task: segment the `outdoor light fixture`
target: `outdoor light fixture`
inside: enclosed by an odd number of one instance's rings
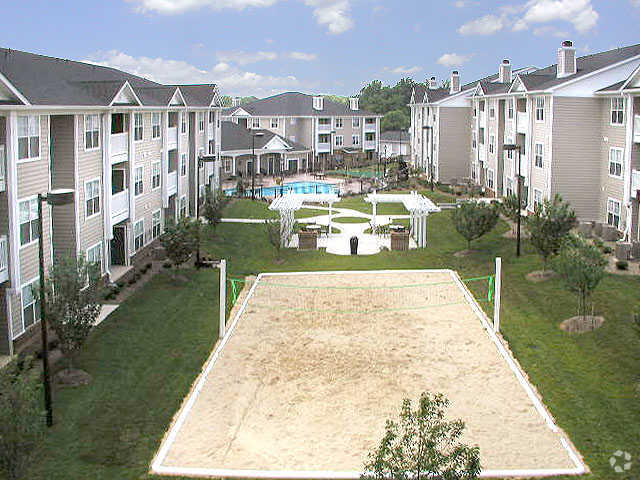
[[[517,200],[519,209],[517,219],[517,242],[516,253],[519,258],[521,251],[521,214],[522,204],[521,167],[521,146],[516,144],[504,144],[503,147],[504,151],[517,151],[518,161],[517,163],[518,165],[517,175],[518,179],[517,190]]]
[[[45,194],[39,194],[37,199],[39,238],[38,242],[39,254],[39,283],[41,336],[42,348],[43,376],[44,396],[46,415],[46,423],[48,427],[52,427],[53,421],[52,402],[48,358],[48,345],[46,319],[45,292],[44,257],[43,230],[43,213],[42,204],[46,201],[48,205],[55,206],[62,206],[74,203],[74,190],[70,189],[57,189],[52,190]]]

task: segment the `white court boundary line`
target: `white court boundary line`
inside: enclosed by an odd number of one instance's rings
[[[449,269],[417,269],[411,270],[324,271],[318,272],[292,272],[260,273],[248,293],[227,332],[207,361],[205,366],[170,428],[152,462],[150,471],[154,474],[201,477],[274,479],[307,479],[354,480],[359,479],[363,472],[353,471],[285,471],[263,470],[219,469],[185,467],[171,467],[162,465],[177,436],[195,403],[215,364],[234,331],[242,315],[262,278],[284,276],[325,275],[347,275],[417,273],[448,273],[454,282],[462,292],[469,305],[480,320],[491,339],[549,429],[560,436],[560,440],[575,467],[571,469],[509,469],[481,470],[480,478],[541,477],[568,475],[581,475],[587,473],[587,467],[579,457],[567,438],[560,430],[523,373],[517,362],[503,344],[491,327],[487,316],[456,272]]]

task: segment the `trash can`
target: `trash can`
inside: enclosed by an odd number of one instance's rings
[[[358,237],[354,236],[355,237],[351,237],[350,242],[350,247],[351,255],[357,255],[358,245]]]

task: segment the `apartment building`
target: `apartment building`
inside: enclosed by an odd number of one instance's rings
[[[622,232],[629,238],[637,218],[632,218],[635,193],[632,189],[637,149],[637,137],[635,85],[637,70],[640,65],[640,44],[581,57],[576,57],[576,50],[571,41],[564,41],[558,50],[556,64],[527,73],[517,73],[510,79],[509,62],[505,60],[500,66],[502,81],[497,83],[479,82],[470,98],[472,114],[470,176],[491,195],[504,196],[517,191],[518,156],[523,180],[523,196],[530,212],[543,200],[558,194],[571,203],[581,221],[594,222],[613,240]],[[503,145],[516,143],[521,152],[505,152]]]
[[[242,105],[236,105],[223,111],[224,120],[232,121],[249,129],[261,129],[270,131],[286,139],[311,149],[313,153],[313,161],[308,165],[309,170],[321,170],[342,164],[347,156],[359,158],[374,159],[379,151],[381,116],[359,109],[359,98],[350,98],[348,103],[336,102],[323,97],[294,92],[288,92]]]
[[[221,150],[222,168],[221,177],[225,180],[235,177],[243,177],[247,178],[252,176],[254,161],[256,165],[255,174],[274,176],[272,175],[294,174],[307,171],[312,159],[312,150],[303,145],[264,129],[248,129],[244,126],[230,121],[223,121],[221,135],[222,141]]]
[[[407,161],[410,151],[410,136],[408,132],[404,130],[396,130],[392,131],[386,131],[381,133],[380,142],[380,157],[388,159],[401,156]]]
[[[10,353],[32,332],[39,320],[38,300],[33,287],[38,285],[38,242],[41,234],[44,244],[45,274],[56,256],[70,254],[83,255],[90,261],[99,264],[103,275],[111,281],[118,277],[152,246],[163,230],[165,221],[189,214],[196,190],[193,177],[199,153],[218,155],[220,142],[220,97],[215,85],[162,85],[114,69],[0,48],[0,303],[0,353]],[[39,231],[37,195],[59,188],[74,189],[74,204],[62,206],[43,205],[43,229]],[[219,183],[219,161],[202,170],[202,188]]]

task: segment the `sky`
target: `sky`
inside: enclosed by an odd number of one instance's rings
[[[72,0],[24,0],[20,2],[6,2],[3,9],[2,47],[112,66],[163,83],[217,83],[223,95],[266,96],[285,91],[346,95],[353,95],[375,78],[393,86],[401,77],[410,77],[417,81],[434,76],[440,81],[449,77],[452,70],[459,69],[463,84],[496,72],[502,59],[509,59],[515,68],[532,65],[543,67],[556,62],[557,50],[562,40],[572,40],[580,56],[640,42],[640,0],[527,0],[504,2],[489,0],[109,0],[100,1]]]

